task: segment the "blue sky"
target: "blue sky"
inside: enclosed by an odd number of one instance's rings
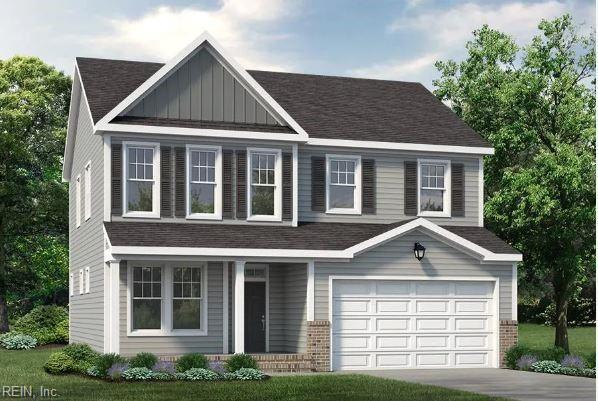
[[[460,59],[464,56],[464,45],[473,30],[485,23],[509,33],[522,45],[537,33],[537,24],[543,18],[552,18],[569,11],[587,32],[595,27],[595,3],[590,0],[501,1],[407,0],[403,1],[329,0],[214,0],[196,1],[174,0],[46,0],[14,0],[3,5],[0,17],[0,60],[18,54],[35,55],[71,74],[75,56],[103,57],[153,61],[166,61],[206,28],[216,37],[244,67],[249,68],[401,80],[422,82],[431,89],[433,79],[438,75],[433,65],[435,60]]]

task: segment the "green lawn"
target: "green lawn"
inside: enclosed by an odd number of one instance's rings
[[[73,375],[63,376],[50,376],[41,369],[52,349],[48,348],[25,351],[12,351],[0,350],[0,386],[33,386],[34,394],[41,385],[47,388],[55,388],[59,396],[57,399],[82,401],[93,400],[116,400],[120,401],[137,400],[149,401],[154,400],[164,401],[171,400],[244,400],[257,401],[261,400],[276,401],[326,400],[335,401],[353,400],[440,401],[506,401],[502,398],[490,397],[477,394],[360,375],[338,375],[326,374],[301,376],[275,377],[262,382],[232,382],[198,383],[191,382],[113,383]]]
[[[555,331],[554,327],[545,326],[537,324],[519,324],[519,343],[524,344],[533,348],[546,348],[554,345],[554,335]],[[596,351],[596,327],[577,327],[568,329],[570,352],[574,354],[587,356]]]

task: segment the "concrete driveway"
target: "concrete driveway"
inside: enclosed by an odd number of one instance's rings
[[[526,372],[502,369],[424,369],[422,370],[404,370],[344,372],[345,373],[357,373],[417,383],[433,385],[525,401],[549,401],[553,400],[584,401],[596,401],[596,380],[587,378]]]

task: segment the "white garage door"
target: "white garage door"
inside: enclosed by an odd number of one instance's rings
[[[370,280],[360,279],[356,280],[333,280],[332,311],[332,360],[334,370],[361,369],[435,368],[446,367],[495,367],[496,306],[493,300],[494,282],[478,281],[428,281]]]

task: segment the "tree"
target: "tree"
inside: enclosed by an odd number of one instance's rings
[[[495,148],[495,155],[486,159],[485,176],[486,204],[484,212],[487,225],[523,252],[525,260],[520,267],[524,277],[549,282],[557,314],[554,344],[568,350],[567,321],[568,303],[577,286],[589,275],[594,274],[595,251],[595,39],[593,35],[581,35],[568,14],[550,21],[543,20],[539,25],[540,33],[525,47],[519,48],[511,37],[485,26],[473,33],[473,40],[467,43],[468,58],[461,62],[449,61],[436,63],[442,77],[435,81],[437,97],[449,103],[454,111],[474,129],[491,142]]]
[[[64,236],[68,229],[68,201],[66,185],[61,182],[60,171],[64,146],[70,96],[71,79],[63,73],[33,57],[16,56],[0,62],[0,333],[8,330],[8,315],[7,298],[9,285],[8,280],[10,270],[23,255],[19,251],[19,242],[32,237]]]

